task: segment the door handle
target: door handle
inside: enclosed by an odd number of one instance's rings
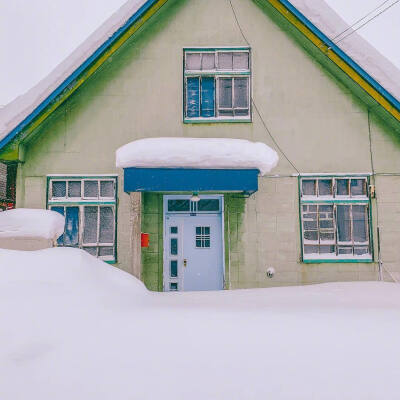
[[[187,259],[184,259],[183,262],[183,266],[186,267],[187,267]]]

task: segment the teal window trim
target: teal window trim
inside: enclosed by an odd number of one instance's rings
[[[208,48],[202,47],[187,47],[183,48],[183,61],[182,65],[183,71],[182,116],[182,120],[184,124],[237,123],[252,123],[252,72],[251,74],[252,67],[251,46],[239,46],[237,47],[212,47]],[[233,77],[231,78],[240,77],[248,77],[248,115],[244,117],[242,116],[234,117],[218,116],[218,107],[219,99],[217,99],[219,91],[217,87],[218,81],[218,77]],[[211,76],[215,78],[214,108],[216,117],[187,117],[187,78],[202,77],[204,76]],[[199,71],[196,70],[188,71],[186,69],[185,61],[186,53],[208,53],[212,53],[225,52],[242,52],[244,51],[249,53],[248,70],[225,70],[219,69]],[[234,111],[233,102],[233,93],[232,96],[232,108]]]
[[[309,174],[303,175],[298,175],[299,214],[301,254],[301,262],[306,264],[319,263],[373,263],[375,258],[374,255],[373,232],[372,225],[372,202],[369,195],[370,173],[353,173],[349,174],[331,174],[327,175],[323,174],[317,174],[313,175]],[[368,205],[368,236],[369,242],[368,244],[371,257],[365,258],[354,256],[354,258],[323,258],[323,254],[321,258],[307,258],[304,253],[304,235],[303,228],[302,205],[311,204],[357,204]],[[312,200],[310,199],[302,200],[302,179],[324,179],[335,178],[339,179],[354,178],[365,178],[367,186],[367,198],[363,197],[345,198],[333,198],[329,199],[322,197],[319,199]],[[337,229],[335,223],[335,230]]]
[[[116,264],[118,261],[117,244],[118,220],[117,222],[118,204],[118,174],[90,175],[61,175],[46,175],[46,208],[48,209],[58,206],[62,207],[71,206],[80,206],[84,205],[89,206],[91,205],[96,206],[114,206],[114,257],[111,259],[105,259],[98,257],[101,260],[109,264]],[[61,200],[52,200],[49,198],[50,190],[50,184],[52,180],[61,180],[59,181],[67,180],[71,181],[94,180],[102,181],[113,180],[114,182],[114,199],[104,198],[105,200],[89,200],[75,201],[74,199],[68,200],[63,199]],[[80,242],[78,248],[82,248],[81,244]]]

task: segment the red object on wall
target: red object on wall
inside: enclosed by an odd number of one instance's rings
[[[149,242],[150,242],[149,238],[149,234],[147,233],[141,233],[141,247],[149,247]]]

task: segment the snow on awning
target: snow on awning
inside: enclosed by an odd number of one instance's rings
[[[124,192],[173,192],[177,191],[198,192],[242,192],[250,195],[258,190],[258,174],[263,175],[275,167],[278,161],[278,156],[276,152],[263,143],[256,143],[241,139],[193,138],[151,138],[134,141],[122,147],[117,150],[117,167],[124,167]]]
[[[252,142],[240,139],[210,138],[188,138],[167,137],[163,138],[150,138],[137,140],[120,147],[116,153],[116,166],[124,168],[134,167],[151,168],[181,168],[204,169],[258,169],[262,176],[276,166],[279,158],[276,152],[265,144],[260,142]]]
[[[1,212],[0,213],[0,239],[5,238],[37,238],[53,240],[56,239],[63,234],[65,221],[64,217],[55,211],[40,209],[29,209],[19,208],[17,209]]]

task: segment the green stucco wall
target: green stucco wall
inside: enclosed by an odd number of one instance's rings
[[[299,43],[299,38],[270,8],[262,8],[250,0],[231,0],[252,52],[252,97],[262,117],[253,109],[253,123],[182,124],[182,48],[189,46],[217,47],[246,45],[227,0],[171,0],[91,78],[49,118],[38,129],[34,138],[25,145],[25,162],[19,166],[17,186],[17,206],[42,208],[46,206],[46,174],[119,174],[118,212],[118,267],[130,272],[131,264],[130,209],[129,196],[123,192],[123,172],[115,167],[115,149],[137,138],[164,136],[240,138],[263,142],[279,151],[280,163],[271,175],[259,179],[259,192],[247,199],[240,199],[226,194],[225,234],[226,266],[229,288],[259,287],[343,280],[377,279],[377,264],[301,264],[297,176],[286,157],[303,173],[371,173],[371,154],[377,176],[376,187],[381,229],[381,247],[384,264],[394,272],[400,272],[400,257],[394,247],[400,240],[400,224],[396,223],[400,210],[400,159],[399,139],[389,123],[384,124],[372,111],[369,125],[367,105],[354,95],[345,84],[332,75],[337,73],[331,65],[327,70],[314,58]],[[150,248],[142,250],[143,278],[149,288],[160,291],[162,287],[162,196],[157,194],[144,194],[142,228],[151,235]],[[373,200],[373,223],[374,243],[376,248],[376,200]],[[275,267],[276,275],[271,279],[266,276],[267,267]],[[278,150],[264,125],[262,118],[284,154]]]

